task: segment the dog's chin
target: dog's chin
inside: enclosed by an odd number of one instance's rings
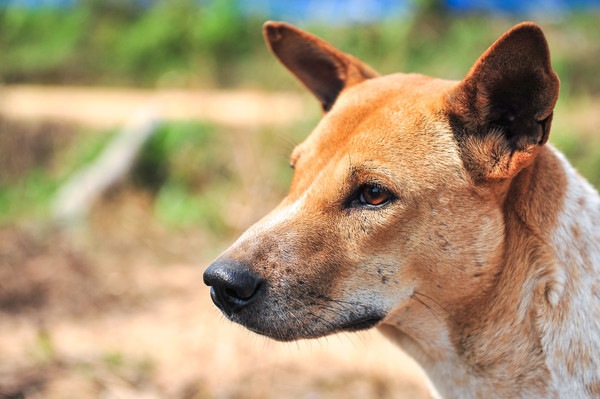
[[[251,331],[260,335],[282,342],[287,342],[304,339],[315,339],[341,332],[355,332],[372,328],[381,322],[385,316],[377,314],[374,314],[349,320],[346,320],[338,324],[330,323],[321,326],[317,325],[303,326],[276,326],[269,323],[249,322],[248,321],[232,320],[242,325]]]

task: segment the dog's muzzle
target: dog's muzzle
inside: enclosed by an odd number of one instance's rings
[[[229,316],[240,311],[251,304],[258,296],[259,292],[264,285],[264,281],[254,274],[242,264],[238,262],[225,259],[218,259],[204,272],[203,279],[205,284],[211,287],[210,294],[213,302],[225,315]]]

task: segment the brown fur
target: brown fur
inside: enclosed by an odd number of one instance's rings
[[[532,23],[521,24],[505,34],[482,55],[461,83],[414,75],[397,74],[381,77],[365,64],[309,34],[282,23],[266,23],[265,37],[276,57],[316,95],[326,113],[314,132],[292,152],[290,162],[295,171],[289,194],[275,210],[250,229],[220,258],[241,263],[265,282],[250,310],[227,315],[256,332],[281,340],[317,337],[339,331],[361,329],[378,321],[378,328],[412,355],[443,382],[446,391],[477,397],[548,396],[550,375],[537,321],[541,312],[570,313],[569,302],[560,301],[574,280],[564,278],[551,244],[563,207],[568,179],[555,152],[546,146],[559,84],[551,66],[547,44],[540,29]],[[356,191],[367,184],[385,187],[395,199],[382,207],[370,208],[356,203]],[[455,369],[444,377],[444,363]],[[597,393],[598,383],[586,388]],[[574,224],[573,237],[582,234]],[[567,363],[586,360],[580,356]]]

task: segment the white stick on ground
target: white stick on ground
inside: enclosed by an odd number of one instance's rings
[[[157,129],[160,123],[155,110],[148,108],[144,108],[136,112],[126,125],[106,147],[96,160],[73,175],[58,191],[55,197],[53,207],[53,219],[60,224],[72,224],[81,220],[86,217],[95,200],[101,196],[103,192],[125,175],[131,169],[139,152],[147,141]]]

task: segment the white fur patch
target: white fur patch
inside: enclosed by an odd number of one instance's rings
[[[582,178],[576,172],[560,153],[556,152],[567,175],[567,186],[565,203],[552,244],[561,267],[561,273],[555,276],[555,285],[564,287],[555,292],[548,293],[548,299],[555,309],[541,313],[538,322],[546,358],[546,364],[552,376],[551,386],[559,398],[589,398],[596,397],[589,387],[600,384],[600,320],[597,316],[600,312],[600,299],[594,292],[594,287],[600,279],[600,198],[597,192]]]

